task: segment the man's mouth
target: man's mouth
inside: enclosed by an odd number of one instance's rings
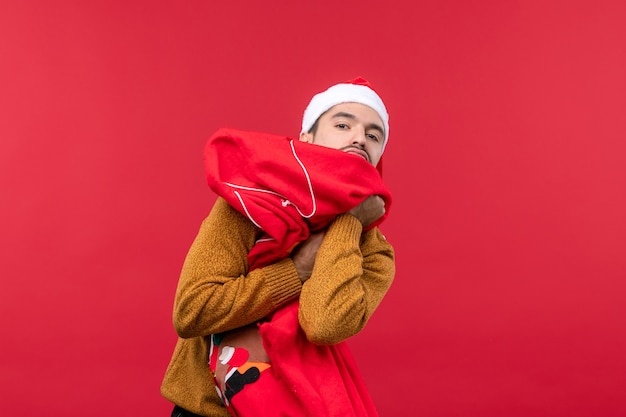
[[[369,156],[364,150],[352,147],[349,147],[344,150],[344,152],[345,152],[353,154],[360,156],[364,159],[369,162]]]

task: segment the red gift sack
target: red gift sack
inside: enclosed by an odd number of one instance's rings
[[[263,231],[265,235],[257,241],[247,257],[250,270],[267,265],[289,255],[294,246],[308,238],[310,232],[325,229],[338,214],[348,211],[371,195],[379,195],[385,203],[386,214],[368,227],[378,226],[387,216],[391,202],[391,195],[376,168],[363,159],[347,155],[341,151],[298,141],[288,137],[229,129],[220,129],[208,140],[204,156],[207,180],[212,190]],[[211,337],[209,363],[218,393],[232,416],[239,417],[374,417],[378,415],[346,343],[331,345],[316,345],[308,341],[298,322],[298,302],[296,301],[274,312],[267,320]]]
[[[236,417],[377,417],[378,415],[353,358],[345,341],[335,345],[316,345],[308,341],[298,322],[298,302],[294,302],[275,312],[268,321],[238,329],[225,335],[212,335],[210,354],[210,365],[218,392],[229,412]]]

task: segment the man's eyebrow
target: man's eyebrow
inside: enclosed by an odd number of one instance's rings
[[[337,112],[331,117],[334,118],[341,118],[356,119],[356,116],[350,113],[344,112]],[[380,135],[384,135],[384,129],[376,123],[372,123],[366,126],[367,129],[373,129],[377,130],[382,134]]]
[[[341,117],[352,119],[356,119],[356,116],[350,113],[344,112],[337,112],[331,117],[334,118],[343,118]]]

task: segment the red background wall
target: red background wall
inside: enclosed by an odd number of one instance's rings
[[[626,49],[626,4],[618,1],[418,1],[414,2],[294,1],[76,1],[4,1],[0,6],[0,187],[0,250],[2,286],[0,297],[0,407],[5,415],[85,416],[169,415],[170,406],[157,391],[176,338],[170,320],[175,284],[186,251],[215,197],[205,185],[201,160],[203,142],[221,125],[296,136],[303,110],[313,93],[358,75],[368,78],[385,98],[391,114],[391,140],[385,156],[385,176],[396,200],[383,230],[397,250],[397,279],[368,328],[351,342],[381,416],[625,416],[626,350],[624,293],[626,273]]]

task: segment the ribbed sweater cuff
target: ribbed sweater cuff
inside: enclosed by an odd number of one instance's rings
[[[353,238],[360,239],[363,229],[361,222],[354,216],[350,214],[345,213],[337,217],[331,226],[333,234],[335,233],[339,234],[343,236],[352,236]]]
[[[271,265],[264,267],[264,271],[268,279],[267,283],[271,291],[273,302],[276,307],[283,305],[285,302],[290,300],[299,295],[301,291],[302,285],[292,260],[288,257]]]

